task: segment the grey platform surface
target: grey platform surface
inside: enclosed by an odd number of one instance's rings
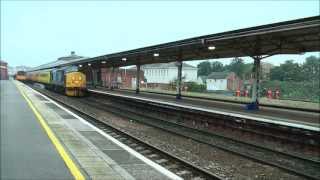
[[[86,177],[90,179],[109,180],[121,180],[125,179],[132,180],[157,180],[182,179],[165,169],[164,169],[151,163],[144,157],[132,152],[133,150],[113,139],[104,134],[97,129],[85,123],[86,121],[62,108],[55,103],[43,97],[22,83],[17,82],[18,85],[30,100],[35,107],[43,117],[48,125],[72,157]]]
[[[64,162],[49,139],[47,135],[40,125],[34,114],[12,81],[0,81],[1,115],[1,166],[0,179],[73,179],[73,177],[70,173]]]

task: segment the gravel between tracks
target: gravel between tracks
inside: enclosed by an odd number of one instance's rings
[[[64,101],[77,107],[81,110],[87,112],[101,120],[126,132],[142,139],[145,141],[177,156],[204,168],[218,175],[227,179],[289,179],[287,180],[303,179],[295,175],[289,174],[283,170],[259,163],[253,161],[203,144],[164,131],[159,129],[135,122],[131,120],[125,119],[105,111],[102,111],[85,105],[80,102],[83,101],[91,97],[81,98],[71,98],[57,94],[53,94]]]

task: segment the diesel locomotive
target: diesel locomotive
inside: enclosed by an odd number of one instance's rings
[[[28,82],[37,83],[43,84],[47,89],[63,93],[68,96],[84,96],[86,92],[86,78],[85,74],[79,71],[78,66],[67,66],[69,67],[56,68],[48,69],[33,71],[26,72],[26,79]]]
[[[26,72],[24,71],[18,71],[14,76],[15,79],[21,81],[26,81]]]

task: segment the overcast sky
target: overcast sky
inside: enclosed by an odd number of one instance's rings
[[[42,2],[38,1],[1,1],[1,59],[8,62],[10,66],[24,65],[31,66],[37,66],[54,60],[58,57],[67,55],[73,50],[79,55],[91,57],[168,42],[201,35],[205,35],[254,26],[319,15],[319,1],[304,0],[300,1],[267,1],[263,2],[251,0],[251,1],[177,1],[155,1],[151,2],[143,1],[71,1],[67,2],[61,1]],[[319,53],[308,53],[303,55],[277,56],[271,57],[265,61],[278,64],[288,59],[293,59],[300,63],[309,55],[319,55]],[[228,60],[224,59],[220,61],[227,63]],[[194,66],[198,62],[193,62]]]

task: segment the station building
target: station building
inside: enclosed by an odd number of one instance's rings
[[[164,63],[152,64],[144,65],[143,64],[142,69],[145,73],[145,77],[146,77],[148,83],[155,83],[168,84],[173,81],[177,78],[177,75],[178,69],[174,62],[170,62],[172,63]],[[193,82],[197,81],[197,67],[195,67],[186,63],[182,63],[182,77],[184,78],[184,82]]]
[[[242,84],[242,80],[233,72],[213,72],[206,78],[207,91],[214,91],[223,90],[228,91],[226,90],[233,91],[241,88]]]
[[[0,80],[8,80],[8,66],[6,62],[0,60]]]

